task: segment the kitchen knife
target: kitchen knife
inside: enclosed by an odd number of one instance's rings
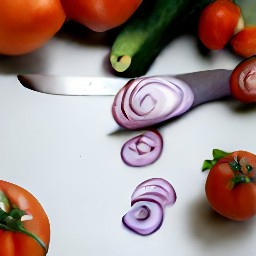
[[[96,95],[101,96],[105,95],[106,96],[116,95],[119,90],[128,82],[128,79],[121,78],[101,77],[87,77],[59,76],[39,74],[25,74],[21,75],[17,75],[18,79],[23,86],[29,89],[39,92],[49,94],[60,95],[83,96]]]

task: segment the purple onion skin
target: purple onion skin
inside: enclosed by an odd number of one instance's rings
[[[209,70],[190,73],[177,75],[175,76],[189,85],[192,90],[194,94],[194,101],[191,107],[195,107],[203,103],[204,103],[220,99],[231,95],[229,82],[232,70],[221,69]]]

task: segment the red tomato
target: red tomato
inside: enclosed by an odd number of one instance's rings
[[[200,39],[205,46],[209,49],[213,50],[217,50],[222,49],[226,45],[233,35],[238,27],[238,25],[240,26],[239,20],[240,16],[240,9],[233,1],[229,0],[215,0],[206,6],[203,10],[200,16],[199,23],[198,34]]]
[[[232,72],[230,78],[230,88],[232,96],[233,96],[237,99],[243,102],[256,102],[256,56],[252,56],[252,57],[246,59],[239,63]]]
[[[256,212],[256,155],[245,151],[236,151],[221,158],[211,168],[206,181],[205,189],[207,198],[211,206],[215,211],[229,219],[239,221],[243,221],[255,216]]]
[[[24,189],[14,184],[1,180],[0,181],[0,245],[0,256],[43,256],[47,253],[50,237],[50,226],[48,218],[43,208],[34,196]],[[29,232],[40,240],[41,240],[45,247],[40,246],[37,241],[28,235],[27,235],[20,231],[23,227]],[[19,217],[17,218],[13,217],[15,212],[17,212],[31,216],[33,219],[24,221]],[[5,230],[6,226],[12,229],[19,231],[19,232]],[[15,225],[6,219],[16,220]],[[9,215],[7,219],[5,214]]]
[[[234,52],[239,55],[243,57],[247,58],[251,56],[256,54],[256,26],[248,26],[246,27],[240,31],[231,39],[230,44]]]
[[[13,55],[28,53],[40,47],[50,39],[60,28],[65,20],[65,14],[60,2],[60,0],[9,0],[0,0],[0,54]]]
[[[67,17],[80,23],[84,25],[94,31],[101,32],[111,29],[120,25],[126,21],[136,10],[139,6],[143,0],[61,0],[64,9]]]

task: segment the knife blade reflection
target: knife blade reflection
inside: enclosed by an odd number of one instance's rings
[[[18,79],[23,86],[29,89],[39,92],[48,94],[59,95],[82,96],[113,96],[127,83],[129,79],[122,78],[102,77],[90,77],[68,76],[59,76],[39,74],[23,74],[17,76]]]

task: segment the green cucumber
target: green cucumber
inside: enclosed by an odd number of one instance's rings
[[[119,75],[126,77],[137,77],[145,74],[157,56],[168,42],[183,32],[190,23],[198,19],[199,14],[203,7],[212,0],[144,0],[143,2],[134,15],[124,24],[114,41],[110,54],[110,61],[113,68],[117,73]]]

